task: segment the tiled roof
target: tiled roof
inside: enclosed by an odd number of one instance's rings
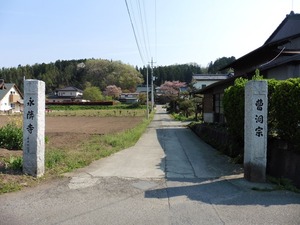
[[[70,86],[63,88],[55,90],[58,91],[73,91],[84,92],[82,90],[72,86]]]
[[[221,80],[226,79],[228,78],[228,74],[196,74],[195,76],[194,74],[192,78],[195,80]]]
[[[14,85],[13,83],[5,83],[4,86],[5,88],[4,89],[0,89],[0,100],[4,98],[4,97],[11,89]]]
[[[262,46],[243,56],[229,64],[221,69],[232,68],[247,68],[254,69],[273,59],[279,55],[281,51],[277,48],[281,45],[295,38],[300,37],[300,14],[296,14],[292,11],[282,22]]]
[[[282,22],[267,40],[264,45],[269,44],[292,37],[296,36],[300,36],[300,14],[296,14],[292,11],[290,14],[286,15],[286,17]]]

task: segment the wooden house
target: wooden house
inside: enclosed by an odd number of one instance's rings
[[[281,23],[262,46],[234,61],[220,70],[231,68],[234,70],[234,76],[228,79],[210,85],[205,88],[198,91],[197,93],[204,94],[203,107],[204,122],[224,122],[225,120],[223,113],[222,102],[224,91],[229,86],[234,84],[234,80],[239,77],[251,78],[255,73],[255,69],[259,69],[264,78],[272,78],[280,80],[284,80],[290,78],[300,77],[300,14],[295,14],[292,10]]]
[[[23,103],[23,96],[21,92],[14,83],[5,83],[3,79],[0,79],[0,112],[5,113],[13,113],[22,112],[24,104]]]

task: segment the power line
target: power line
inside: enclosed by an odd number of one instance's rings
[[[148,26],[147,17],[146,6],[145,8],[144,0],[142,1],[143,3],[144,20],[146,29],[145,30],[147,39],[147,43],[146,45],[146,40],[144,39],[145,46],[148,45],[148,60],[150,59],[150,55],[152,55],[151,50],[149,38]]]
[[[155,1],[155,8],[154,6],[155,13],[154,11],[155,19],[155,26],[154,24],[155,28],[155,59],[157,62],[157,9],[156,0]]]
[[[140,2],[140,0],[130,1],[125,0],[125,2],[130,20],[135,39],[137,47],[138,47],[139,53],[143,63],[144,63],[145,66],[145,60],[149,62],[151,57],[152,59],[152,54],[151,47],[152,49],[154,45],[155,47],[155,59],[157,56],[157,37],[156,22],[157,24],[156,15],[156,0],[155,1],[155,8],[154,6],[155,11],[154,13],[155,17],[154,22],[155,31],[154,33],[155,37],[153,38],[155,42],[154,44],[150,45],[149,30],[148,22],[147,19],[148,17],[146,11],[146,7],[148,10],[144,1]]]
[[[137,44],[138,50],[142,61],[144,65],[145,63],[145,61],[141,52],[141,51],[138,41],[134,26],[132,20],[129,8],[127,2],[127,0],[125,0],[125,2],[127,10],[130,20],[134,35],[136,44]]]
[[[132,1],[130,0],[129,3],[131,14],[132,19],[133,17],[133,25],[135,28],[136,36],[140,47],[141,53],[142,54],[144,59],[148,57],[145,54],[145,50],[143,46],[141,35],[141,31],[138,21],[140,21],[140,18],[138,12],[136,17],[135,11],[139,12],[137,5],[139,4],[137,4],[139,0],[134,0],[135,4],[132,4]],[[135,5],[136,7],[136,8],[134,7]],[[142,30],[143,32],[143,29]],[[146,60],[147,62],[147,59]]]

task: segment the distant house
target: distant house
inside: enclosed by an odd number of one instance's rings
[[[81,90],[75,87],[70,86],[68,87],[63,88],[59,89],[56,89],[54,93],[49,95],[48,96],[46,101],[49,103],[60,102],[81,102],[85,101],[83,98],[83,90]]]
[[[194,88],[198,89],[202,89],[210,85],[219,81],[224,80],[230,77],[231,76],[233,76],[233,74],[194,74],[192,77],[192,81]]]
[[[12,112],[10,113],[22,112],[24,104],[23,103],[23,95],[14,83],[5,83],[3,79],[0,79],[0,112]]]
[[[234,77],[209,85],[195,93],[204,94],[203,107],[204,122],[224,122],[225,120],[223,110],[223,103],[222,103],[224,91],[227,87],[233,84],[235,79],[239,77],[244,77],[250,79],[255,74],[255,70],[259,69],[262,75],[266,78],[272,78],[280,80],[284,80],[290,78],[300,77],[300,14],[296,14],[292,11],[282,22],[266,41],[262,46],[234,61],[222,69],[231,68],[234,70]]]
[[[120,102],[129,104],[138,102],[139,98],[139,93],[122,93],[119,98],[119,100]]]
[[[136,93],[145,93],[146,95],[147,91],[147,86],[145,85],[139,85],[138,87],[137,85]],[[148,93],[151,93],[152,87],[153,86],[148,85]]]

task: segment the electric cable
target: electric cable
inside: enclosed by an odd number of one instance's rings
[[[140,56],[143,63],[144,65],[145,63],[145,61],[141,52],[140,46],[138,42],[137,36],[135,30],[132,20],[130,12],[128,5],[127,0],[125,0],[125,2],[127,10],[130,20],[131,24],[135,39],[136,45],[137,45]]]

